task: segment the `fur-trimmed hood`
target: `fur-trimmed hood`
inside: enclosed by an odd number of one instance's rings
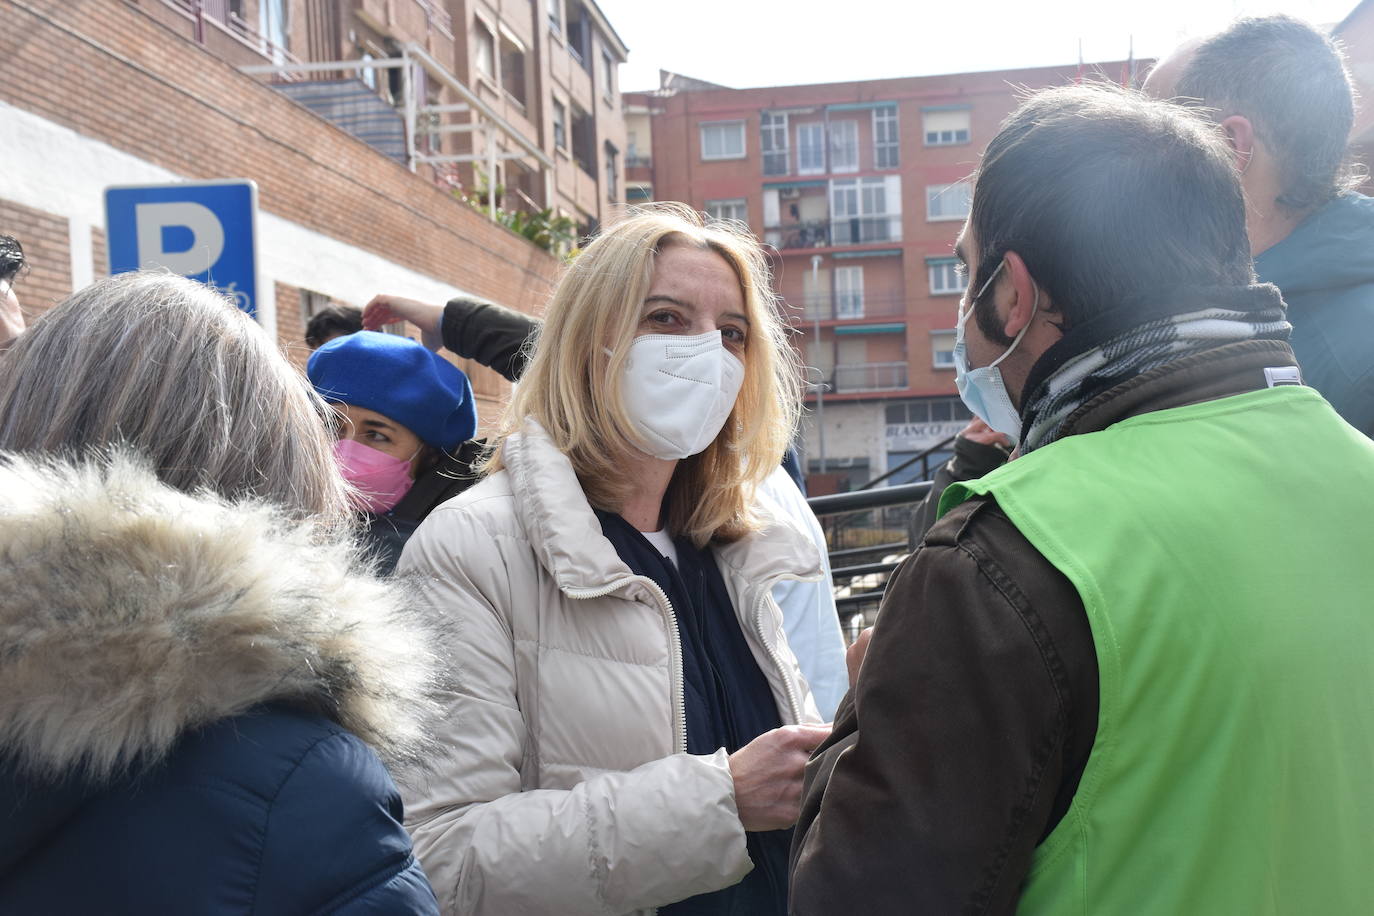
[[[150,470],[131,456],[117,455],[78,464],[0,455],[0,749],[23,771],[40,778],[75,774],[97,783],[156,762],[189,730],[271,702],[286,702],[327,715],[368,743],[391,766],[413,763],[427,751],[439,665],[431,647],[441,644],[402,585],[375,579],[350,543],[259,501],[230,502],[208,494],[189,495],[161,484]]]

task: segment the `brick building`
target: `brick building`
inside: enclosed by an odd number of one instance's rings
[[[552,193],[545,191],[543,176],[504,138],[497,136],[498,155],[512,155],[497,166],[497,183],[508,190],[508,206],[519,206],[516,195],[574,218],[584,236],[610,217],[624,200],[625,127],[616,73],[629,51],[595,3],[588,0],[449,0],[455,28],[467,36],[457,44],[453,70],[518,133],[533,140],[552,163],[548,180]],[[470,134],[460,134],[458,140],[475,139],[469,148],[481,155],[487,144]]]
[[[952,356],[957,300],[965,285],[954,269],[952,245],[968,209],[970,176],[980,152],[1017,101],[1016,87],[1038,88],[1073,81],[1080,68],[1073,66],[857,82],[733,90],[665,73],[660,91],[626,95],[626,119],[636,149],[653,151],[627,172],[631,198],[684,200],[714,216],[741,220],[775,250],[776,287],[814,380],[825,384],[824,396],[810,395],[805,444],[814,493],[855,487],[937,444],[961,428],[969,415],[955,394]],[[1128,75],[1125,62],[1092,67],[1113,80]],[[916,466],[894,483],[920,472]],[[1135,62],[1138,77],[1147,63]]]
[[[497,145],[498,182],[516,168],[540,175],[525,206],[552,206],[588,226],[607,216],[622,179],[599,159],[590,194],[577,178],[562,180],[549,100],[559,98],[559,78],[530,77],[524,123],[516,119],[504,70],[473,88],[461,77],[470,55],[468,19],[486,15],[500,34],[526,35],[543,68],[562,46],[549,21],[529,34],[510,24],[495,1],[445,5],[433,0],[0,0],[5,26],[0,44],[0,231],[22,239],[34,266],[17,288],[31,315],[106,272],[103,193],[106,186],[223,178],[251,178],[259,187],[259,319],[297,361],[303,361],[303,321],[330,300],[360,305],[382,290],[437,302],[464,291],[534,313],[541,309],[560,268],[557,258],[455,198],[451,186],[456,169],[480,170],[491,161],[485,140]],[[594,85],[598,103],[593,134],[601,148],[624,148],[618,103],[607,105],[599,96],[614,93],[585,74],[566,98],[583,100]],[[562,0],[586,16],[593,49],[609,51],[611,78],[625,51],[589,2]],[[483,421],[491,420],[506,384],[488,370],[464,364],[473,380]],[[377,61],[376,66],[302,72],[311,61]]]

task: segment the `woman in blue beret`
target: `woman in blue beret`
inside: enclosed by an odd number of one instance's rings
[[[428,495],[435,489],[451,496],[472,478],[452,472],[453,458],[475,433],[477,419],[470,383],[462,370],[408,338],[371,331],[362,331],[328,341],[311,356],[306,372],[317,392],[337,409],[335,454],[344,475],[357,489],[357,504],[371,516],[367,536],[386,575],[393,571],[408,537],[437,502]],[[418,481],[425,485],[419,499],[407,499]]]

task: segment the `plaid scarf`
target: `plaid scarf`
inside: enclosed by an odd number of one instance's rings
[[[1023,454],[1053,442],[1064,434],[1065,421],[1081,406],[1107,390],[1166,363],[1219,346],[1245,340],[1286,340],[1291,331],[1278,290],[1269,283],[1232,290],[1199,290],[1211,304],[1183,313],[1163,315],[1109,335],[1105,341],[1085,348],[1085,337],[1093,337],[1094,329],[1071,330],[1033,367],[1026,390],[1035,392],[1022,409],[1023,431],[1020,447]],[[1114,324],[1109,315],[1107,321],[1094,321],[1098,335]],[[1035,379],[1049,367],[1042,381]]]

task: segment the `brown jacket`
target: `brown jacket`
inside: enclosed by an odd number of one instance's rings
[[[966,501],[937,522],[890,582],[856,689],[840,705],[832,735],[808,764],[801,814],[792,851],[791,911],[795,914],[1013,913],[1035,849],[1068,810],[1097,732],[1098,670],[1092,635],[1081,600],[1070,582],[1029,544],[990,497]],[[1070,416],[1067,434],[1091,433],[1138,414],[1234,395],[1266,386],[1264,367],[1295,365],[1291,349],[1283,342],[1249,341],[1225,346],[1154,369],[1103,394]]]

